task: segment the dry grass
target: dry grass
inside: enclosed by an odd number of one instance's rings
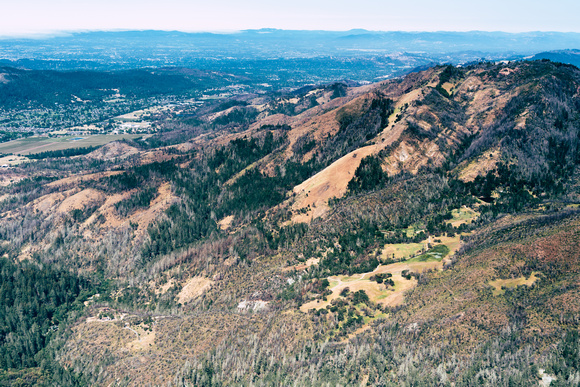
[[[130,350],[135,352],[139,352],[153,349],[153,347],[155,344],[155,339],[156,335],[155,332],[155,328],[151,329],[147,326],[143,324],[140,324],[135,326],[129,327],[131,328],[125,327],[133,332],[137,335],[137,339],[126,344],[126,347]]]
[[[455,86],[454,84],[449,82],[445,82],[441,87],[445,90],[451,95],[454,90]]]
[[[395,284],[394,288],[390,288],[386,292],[387,294],[384,292],[376,297],[372,297],[369,294],[369,298],[380,304],[393,307],[395,306],[402,305],[404,301],[405,292],[409,290],[414,288],[417,284],[417,280],[413,278],[409,280],[405,279],[399,274],[393,274],[392,279]]]
[[[406,124],[402,122],[394,123],[396,114],[392,114],[389,118],[389,125],[371,141],[372,145],[362,147],[344,156],[326,168],[294,188],[295,199],[292,205],[294,211],[307,208],[311,209],[305,213],[297,213],[292,217],[292,222],[308,222],[327,213],[329,199],[334,197],[341,198],[346,192],[347,186],[360,162],[364,157],[378,153],[398,139],[406,128]],[[313,139],[322,141],[325,136],[334,134],[338,127],[336,119],[337,111],[332,111],[303,123],[297,122],[294,129],[289,133],[291,143],[306,133],[311,133]],[[404,94],[396,96],[395,111],[399,113],[402,106],[422,97],[422,89],[416,89]],[[431,145],[427,145],[423,150],[426,155],[416,155],[412,170],[415,170],[426,163],[428,158],[433,156],[439,151]],[[360,109],[368,97],[363,95],[347,103],[340,111]],[[396,166],[387,168],[389,173],[398,173],[400,169]],[[358,93],[371,91],[371,87],[357,89]],[[287,149],[286,159],[291,156],[291,145]],[[329,103],[336,103],[336,99]]]
[[[173,287],[176,283],[174,279],[170,279],[169,281],[165,282],[162,286],[158,287],[155,287],[155,284],[152,280],[152,287],[154,287],[156,295],[157,294],[165,294],[169,289]]]
[[[114,141],[88,154],[87,157],[100,160],[112,160],[116,158],[125,158],[138,153],[139,152],[136,148],[120,142]]]
[[[224,231],[229,229],[234,218],[234,215],[229,215],[220,220],[218,223],[219,228]]]
[[[292,222],[308,222],[317,217],[324,215],[328,210],[328,200],[333,197],[341,198],[346,193],[348,183],[352,178],[356,169],[359,165],[362,158],[374,153],[373,150],[374,146],[368,146],[352,152],[341,158],[323,170],[297,186],[292,191],[297,195],[291,209],[297,211],[303,208],[312,208],[306,214],[300,213],[293,215]]]
[[[446,260],[458,250],[461,244],[460,235],[452,237],[443,236],[438,238],[442,244],[449,248],[449,254],[443,259],[433,259],[425,261],[411,260],[384,265],[380,265],[371,272],[348,276],[335,276],[327,278],[332,294],[327,297],[326,301],[320,300],[313,300],[301,306],[299,310],[306,312],[311,309],[320,309],[330,305],[332,300],[340,297],[340,293],[343,289],[348,287],[351,291],[364,290],[373,302],[389,306],[397,306],[403,304],[405,292],[417,286],[417,281],[413,278],[409,281],[400,274],[405,270],[414,273],[420,273],[433,270],[441,270]],[[430,238],[421,243],[401,244],[394,244],[386,245],[382,253],[383,259],[392,258],[393,253],[398,258],[409,257],[417,254],[432,242]],[[368,279],[378,273],[388,273],[392,275],[391,279],[395,282],[395,286],[386,288],[384,284],[379,284]],[[476,212],[464,211],[472,216]]]
[[[453,237],[443,236],[436,238],[441,241],[441,243],[447,246],[450,250],[448,257],[454,255],[461,245],[461,235],[470,235],[467,233],[463,233],[461,234],[457,234]]]
[[[384,135],[385,141],[376,144],[363,147],[344,156],[326,168],[295,187],[293,191],[296,196],[292,205],[292,209],[296,211],[305,208],[312,208],[306,214],[300,213],[295,214],[292,219],[293,222],[309,222],[313,219],[324,215],[329,209],[328,204],[328,200],[334,197],[338,198],[343,197],[347,190],[348,183],[353,177],[355,172],[363,158],[370,155],[376,154],[396,140],[400,135],[403,129],[402,126],[394,128]]]
[[[77,175],[65,178],[52,182],[51,182],[46,185],[50,187],[59,186],[65,186],[71,184],[75,184],[77,185],[83,182],[101,179],[101,178],[115,175],[123,173],[123,171],[106,171],[108,172],[103,172],[81,175]]]
[[[66,189],[84,181],[97,179],[113,173],[99,173],[87,175],[76,176],[49,183],[50,186],[60,187],[61,191],[48,194],[33,200],[25,206],[35,214],[54,214],[59,215],[55,221],[59,222],[74,210],[85,210],[98,207],[85,221],[79,224],[79,234],[87,241],[95,242],[99,241],[109,232],[115,229],[131,230],[134,240],[141,241],[147,231],[147,227],[166,209],[173,203],[178,200],[172,193],[169,183],[162,184],[158,190],[158,195],[147,208],[137,210],[125,217],[120,216],[115,207],[117,203],[130,197],[135,191],[129,191],[117,194],[107,195],[100,191],[92,188],[82,190],[78,188]],[[38,241],[32,245],[23,246],[19,255],[19,259],[26,259],[36,252],[46,248],[50,243],[50,233],[46,238]],[[20,216],[20,211],[17,209],[4,214],[5,219]]]
[[[136,232],[139,236],[145,234],[150,223],[154,221],[159,215],[173,204],[179,200],[171,191],[171,187],[169,183],[163,183],[158,190],[158,196],[151,202],[149,207],[141,211],[137,211],[129,217],[130,218],[124,222],[131,222],[138,225]]]
[[[457,169],[459,172],[459,179],[465,182],[470,182],[474,180],[477,176],[484,175],[495,168],[500,158],[501,154],[498,148],[490,152],[487,152],[481,155],[474,160],[469,163],[465,162],[459,165]]]
[[[4,165],[15,166],[22,163],[23,162],[28,161],[28,158],[20,156],[17,156],[12,155],[8,156],[0,157],[0,166]]]
[[[427,247],[427,240],[419,243],[397,244],[386,244],[382,252],[381,256],[383,260],[395,258],[393,259],[397,260],[407,258],[415,255]]]
[[[419,243],[386,244],[383,249],[381,255],[381,260],[393,259],[393,254],[395,260],[406,259],[418,255],[421,251],[426,250],[429,243],[434,245],[439,244],[445,244],[450,250],[448,257],[454,255],[461,245],[461,235],[468,235],[466,232],[461,234],[456,234],[454,237],[442,236],[435,238],[430,237],[427,239]],[[479,215],[478,213],[468,208],[463,214],[459,220],[459,212],[457,222],[462,222],[468,219],[472,219]],[[434,239],[436,239],[441,242],[435,242]],[[468,218],[466,217],[470,214]]]
[[[87,204],[98,202],[104,200],[105,196],[102,192],[89,188],[74,194],[63,200],[57,209],[58,212],[63,213],[68,213],[75,209],[81,209],[85,208]]]
[[[420,273],[424,271],[441,269],[443,264],[440,262],[401,262],[387,265],[379,265],[374,271],[350,276],[335,276],[327,278],[330,284],[329,289],[333,292],[325,300],[313,300],[304,304],[299,308],[303,312],[307,312],[311,309],[322,309],[331,304],[331,301],[340,297],[340,293],[347,287],[352,293],[363,289],[367,294],[372,302],[388,306],[396,306],[401,305],[404,301],[405,292],[413,288],[417,285],[417,281],[412,277],[409,281],[401,275],[402,271],[407,270],[410,272]],[[372,281],[368,278],[378,273],[388,273],[392,274],[391,279],[396,283],[394,287],[387,287],[383,284]]]
[[[205,291],[209,290],[214,282],[208,278],[202,277],[194,277],[187,281],[178,295],[178,301],[180,304],[184,304],[202,295]]]
[[[300,271],[304,270],[310,266],[318,264],[320,260],[320,258],[311,258],[306,261],[306,262],[295,265],[284,269],[284,271],[291,271],[293,270]]]
[[[28,204],[30,206],[36,211],[42,212],[46,213],[53,209],[55,205],[65,199],[65,195],[60,192],[55,192],[41,197],[35,200]]]
[[[488,284],[494,288],[493,292],[494,296],[496,296],[504,294],[506,288],[514,288],[525,285],[530,286],[534,284],[538,279],[537,274],[540,274],[537,272],[533,272],[529,278],[522,277],[509,279],[499,279],[488,282]]]

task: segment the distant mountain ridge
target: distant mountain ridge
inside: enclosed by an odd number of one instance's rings
[[[451,49],[472,49],[480,51],[499,50],[503,51],[528,52],[568,49],[580,47],[580,33],[544,32],[534,32],[516,33],[477,31],[461,32],[448,31],[426,32],[398,31],[371,31],[360,29],[345,31],[259,29],[227,33],[166,31],[153,30],[133,31],[110,31],[74,32],[70,34],[37,39],[9,38],[0,39],[0,45],[16,42],[30,46],[52,44],[92,44],[106,41],[118,43],[129,40],[151,47],[172,40],[173,45],[184,45],[189,48],[211,48],[203,45],[217,41],[227,42],[242,49],[247,45],[247,51],[255,50],[257,44],[267,41],[279,43],[288,41],[291,45],[283,48],[289,51],[284,57],[293,57],[292,49],[299,48],[303,54],[315,52],[319,54],[330,54],[353,48],[349,43],[364,44],[368,46],[359,48],[375,48],[386,52],[423,50],[430,53],[447,52]],[[273,48],[264,50],[264,54],[279,51]]]
[[[103,100],[112,98],[118,91],[122,94],[134,99],[140,99],[163,95],[179,95],[198,92],[211,85],[219,87],[239,82],[246,79],[221,73],[189,69],[171,68],[156,69],[155,71],[139,70],[131,70],[104,72],[100,71],[69,71],[65,72],[42,70],[24,70],[11,67],[4,67],[0,65],[0,108],[13,108],[21,106],[43,106],[48,107],[56,104],[67,105],[73,103],[76,95],[86,102],[99,102]]]
[[[532,55],[538,52],[580,48],[580,33],[540,32],[515,33],[474,31],[466,32],[424,32],[352,30],[346,31],[318,31],[263,29],[226,33],[165,31],[148,30],[142,31],[107,31],[79,32],[43,38],[0,38],[0,59],[17,60],[22,59],[106,62],[117,67],[137,66],[182,65],[183,61],[204,59],[223,60],[228,58],[239,59],[255,59],[306,58],[332,56],[348,57],[357,56],[390,55],[403,52],[429,54],[437,58],[452,54],[451,62],[460,63],[464,58],[458,58],[458,53],[473,52],[479,53],[472,58],[502,59],[512,56]]]
[[[551,61],[556,62],[571,64],[577,67],[580,67],[580,49],[572,49],[570,50],[562,50],[542,52],[535,55],[530,59],[547,59]]]

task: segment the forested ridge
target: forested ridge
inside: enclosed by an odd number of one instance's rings
[[[129,98],[141,99],[161,95],[175,95],[196,92],[201,86],[205,88],[212,83],[219,85],[224,84],[224,80],[212,73],[180,71],[176,69],[163,69],[155,71],[146,70],[102,71],[68,71],[64,72],[43,70],[29,70],[6,67],[0,67],[4,81],[0,86],[0,106],[5,109],[16,108],[22,105],[48,107],[58,104],[67,105],[74,103],[74,96],[87,101],[102,101],[111,97],[118,93]]]
[[[13,171],[27,177],[1,189],[0,241],[1,257],[0,381],[7,384],[119,385],[422,385],[491,386],[537,385],[542,375],[550,375],[554,387],[580,384],[578,335],[580,215],[580,69],[546,61],[501,64],[479,63],[463,67],[439,66],[401,78],[359,88],[340,83],[298,90],[292,95],[253,96],[212,102],[188,117],[172,117],[159,124],[163,134],[117,144],[135,151],[130,156],[100,160],[91,149],[43,154]]]

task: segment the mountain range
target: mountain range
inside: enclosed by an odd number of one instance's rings
[[[145,67],[178,66],[206,69],[212,66],[221,66],[225,68],[247,67],[247,63],[258,60],[278,61],[283,67],[294,60],[318,58],[360,60],[367,58],[398,58],[408,56],[429,58],[424,64],[435,62],[459,64],[482,60],[514,60],[546,51],[576,49],[580,47],[580,33],[540,32],[514,33],[477,31],[465,32],[421,32],[353,30],[347,31],[311,31],[262,29],[224,33],[165,31],[102,31],[62,33],[57,35],[26,38],[3,37],[0,41],[0,59],[6,60],[7,65],[21,65],[34,69],[50,69],[67,70],[80,69],[101,70],[132,69]]]

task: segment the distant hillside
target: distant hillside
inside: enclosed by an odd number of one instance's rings
[[[206,71],[183,69],[131,70],[114,72],[74,71],[64,72],[37,70],[26,70],[8,67],[0,67],[0,106],[4,108],[35,107],[40,106],[53,108],[55,104],[62,105],[68,105],[76,103],[101,103],[108,99],[114,99],[119,96],[129,99],[143,99],[171,95],[184,95],[188,93],[192,94],[213,87],[229,85],[242,79],[235,76]]]
[[[551,51],[539,53],[533,56],[532,59],[547,59],[556,62],[571,64],[577,66],[575,67],[580,67],[580,50],[576,49],[568,50]]]

